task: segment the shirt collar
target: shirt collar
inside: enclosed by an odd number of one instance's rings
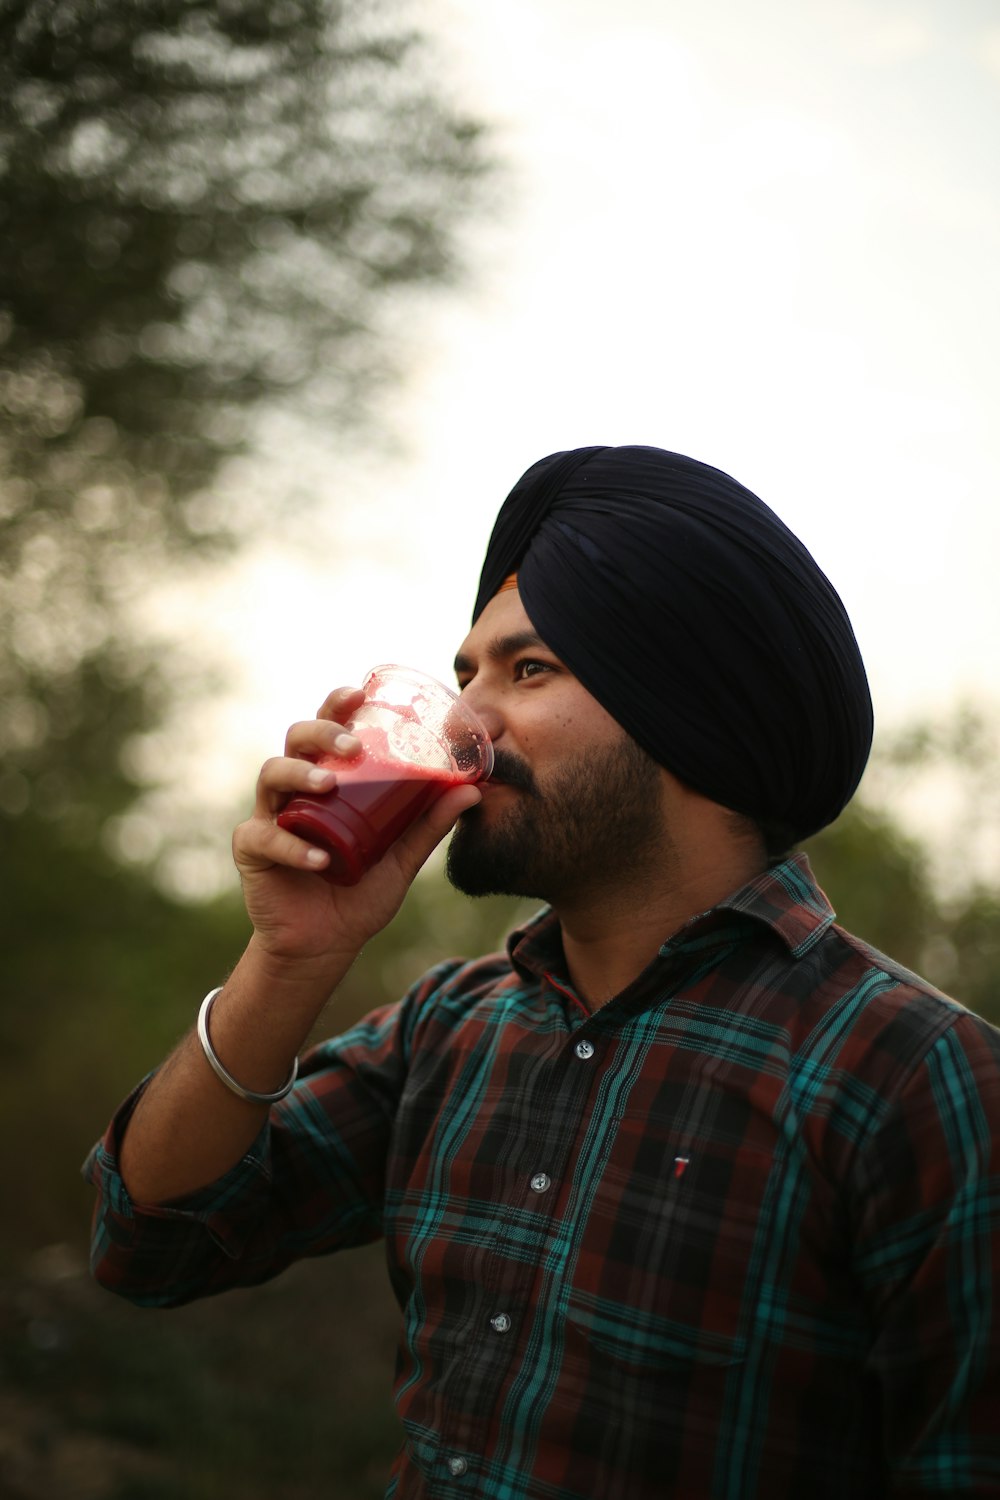
[[[801,958],[818,942],[835,919],[835,912],[813,876],[807,856],[798,852],[766,870],[710,910],[691,919],[663,945],[662,955],[682,949],[689,942],[703,942],[715,928],[732,932],[732,922],[725,919],[730,912],[762,924],[774,932],[795,960]],[[551,908],[545,907],[524,925],[514,930],[507,939],[507,952],[513,967],[525,978],[559,971],[564,966],[559,922]]]
[[[717,909],[738,912],[764,923],[778,935],[794,958],[800,958],[815,945],[835,920],[835,912],[815,879],[807,855],[798,852],[767,870],[722,902]]]

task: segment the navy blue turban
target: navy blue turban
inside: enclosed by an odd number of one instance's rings
[[[804,546],[759,498],[721,471],[681,455],[646,446],[587,447],[546,457],[527,470],[508,496],[497,518],[484,563],[473,620],[515,571],[521,599],[536,632],[596,699],[651,756],[685,783],[713,800],[799,841],[833,821],[855,791],[867,761],[873,732],[872,704],[860,652],[841,599]]]

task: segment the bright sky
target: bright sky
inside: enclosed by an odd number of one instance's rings
[[[685,452],[725,469],[764,498],[805,541],[844,597],[868,665],[878,717],[888,724],[967,696],[998,701],[1000,523],[1000,189],[1000,8],[995,0],[893,4],[867,0],[547,0],[421,0],[416,14],[444,51],[443,83],[494,127],[495,148],[508,166],[498,203],[476,226],[472,285],[415,313],[417,354],[408,384],[388,404],[404,454],[338,462],[300,452],[298,482],[315,483],[320,513],[309,533],[264,535],[237,570],[172,600],[174,615],[232,652],[232,692],[192,732],[205,786],[224,785],[279,747],[287,722],[312,713],[329,687],[359,678],[370,664],[392,658],[445,676],[466,626],[488,532],[504,495],[526,466],[549,451],[587,443],[646,442]]]

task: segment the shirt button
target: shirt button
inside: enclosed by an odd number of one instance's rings
[[[468,1464],[466,1459],[460,1456],[453,1456],[447,1460],[447,1467],[452,1477],[460,1477],[466,1473],[468,1468]]]
[[[505,1334],[511,1328],[511,1318],[505,1313],[500,1313],[491,1318],[491,1326],[496,1333],[501,1334]]]
[[[586,1040],[581,1040],[576,1045],[574,1050],[577,1057],[581,1060],[589,1060],[594,1054],[594,1047],[592,1043]]]
[[[547,1174],[543,1172],[538,1172],[531,1178],[530,1185],[532,1190],[537,1193],[543,1193],[549,1188],[551,1180]]]

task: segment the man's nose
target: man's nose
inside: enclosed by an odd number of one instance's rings
[[[504,730],[503,716],[491,694],[483,687],[472,682],[462,690],[460,697],[479,718],[483,724],[492,742],[496,744]]]

